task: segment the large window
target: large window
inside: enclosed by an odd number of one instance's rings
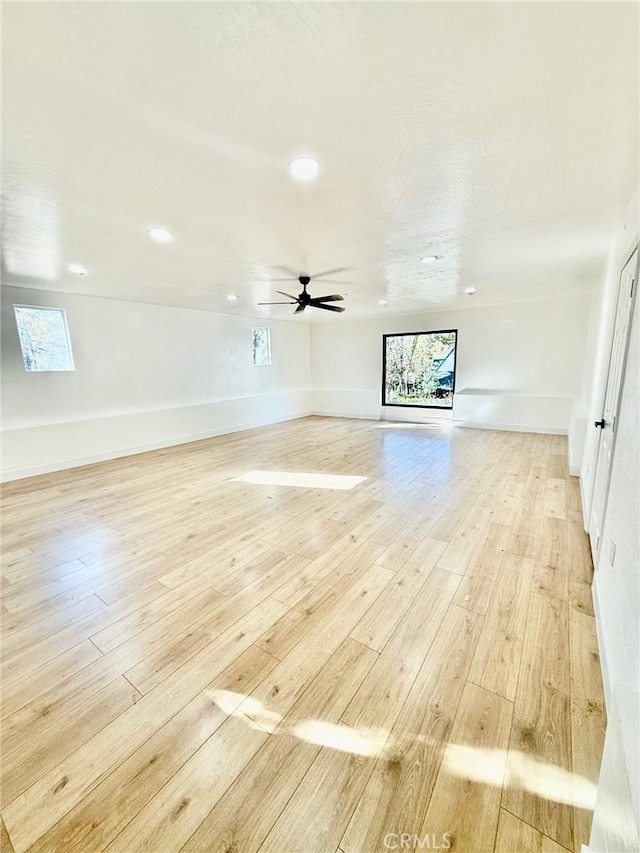
[[[54,371],[73,371],[74,365],[66,317],[64,310],[56,308],[14,305],[14,309],[25,371],[33,372]]]
[[[455,388],[457,330],[436,331],[387,335],[383,335],[383,405],[392,406],[427,407],[450,409],[453,405],[453,395]]]
[[[267,327],[254,327],[252,331],[253,351],[253,364],[261,366],[266,366],[271,365],[271,355],[270,332]]]

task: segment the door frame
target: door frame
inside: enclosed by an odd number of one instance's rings
[[[637,252],[628,328],[625,342],[620,382],[620,390],[616,404],[615,417],[616,428],[612,437],[611,456],[612,462],[608,471],[602,506],[602,513],[600,521],[602,534],[606,518],[610,488],[611,472],[615,455],[617,439],[617,427],[626,374],[630,338],[639,287],[640,263],[640,242],[636,239],[632,245],[625,253],[618,269],[617,288],[613,310],[605,376],[598,408],[599,417],[603,418],[603,409],[605,405],[615,338],[615,329],[621,295],[622,281],[622,274],[632,257]],[[594,569],[597,570],[601,555],[600,547],[596,552],[593,546],[592,529],[593,505],[601,447],[601,433],[598,438],[590,486],[589,513],[587,521],[587,530],[589,537]]]

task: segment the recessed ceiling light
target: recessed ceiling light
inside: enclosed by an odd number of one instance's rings
[[[292,160],[289,164],[289,174],[296,180],[302,182],[310,182],[317,178],[319,171],[319,162],[315,158],[308,156],[301,156]]]
[[[159,226],[148,228],[148,234],[151,240],[160,243],[170,243],[173,239],[173,234],[168,228]]]
[[[435,262],[435,261],[439,260],[439,256],[435,255],[431,255],[427,256],[424,256],[420,258],[421,262],[426,264]]]
[[[472,286],[470,287],[465,288],[464,292],[469,295],[473,295],[475,292],[476,294],[477,288]]]
[[[377,301],[380,306],[385,306],[388,304],[386,299],[381,299]]]
[[[85,266],[78,263],[70,263],[65,267],[69,272],[77,276],[85,276],[89,270]]]
[[[231,302],[234,302],[238,300],[238,296],[234,294],[228,294],[227,296],[227,300]]]

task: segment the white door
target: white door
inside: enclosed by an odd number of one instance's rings
[[[603,410],[601,419],[592,426],[600,431],[589,531],[594,563],[597,568],[606,507],[615,440],[619,404],[624,372],[637,273],[638,248],[623,267],[621,275]]]

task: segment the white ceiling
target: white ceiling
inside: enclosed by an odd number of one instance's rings
[[[346,293],[347,317],[546,297],[591,288],[601,274],[609,242],[638,177],[638,5],[634,3],[190,3],[3,3],[4,33],[3,85],[5,222],[3,256],[5,283],[220,311],[290,318],[290,307],[256,308],[279,288],[298,290],[269,280],[284,275],[280,265],[305,273],[346,266],[336,285],[317,282],[311,294]],[[300,153],[314,154],[322,164],[320,178],[312,185],[295,184],[286,172],[289,159]],[[145,230],[160,223],[176,233],[170,245],[151,244]],[[70,260],[86,264],[91,274],[77,279],[64,269]],[[419,264],[425,253],[443,256],[435,265]],[[473,298],[463,294],[467,285],[479,288]],[[233,305],[225,299],[231,291],[241,298]]]

